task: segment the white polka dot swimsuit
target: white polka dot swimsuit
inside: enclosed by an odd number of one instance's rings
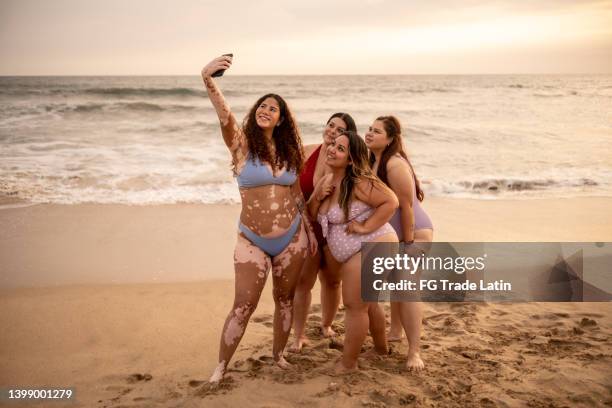
[[[349,221],[345,220],[343,211],[338,204],[333,204],[325,215],[320,213],[317,218],[322,228],[323,235],[326,239],[332,254],[335,259],[340,262],[345,262],[356,253],[361,250],[361,243],[372,241],[381,236],[395,231],[389,223],[386,223],[375,231],[369,234],[347,233],[346,230],[347,223],[353,220],[361,223],[369,218],[375,210],[363,202],[358,200],[353,200],[350,205],[349,210]]]

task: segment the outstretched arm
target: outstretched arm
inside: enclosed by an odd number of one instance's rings
[[[234,163],[240,162],[240,153],[244,155],[246,147],[245,148],[244,137],[226,100],[212,77],[213,72],[223,69],[228,69],[231,65],[232,61],[232,57],[228,56],[222,56],[214,59],[203,68],[201,73],[206,90],[219,118],[222,131],[223,138],[233,157]]]

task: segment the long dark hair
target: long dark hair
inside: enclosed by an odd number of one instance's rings
[[[243,129],[248,145],[248,149],[253,160],[256,158],[271,165],[273,170],[279,169],[284,166],[287,171],[292,170],[299,174],[302,167],[304,159],[302,148],[302,143],[298,128],[294,118],[285,100],[277,94],[269,93],[259,98],[250,110],[243,122]],[[256,118],[256,110],[266,98],[272,98],[276,100],[280,109],[280,124],[274,128],[272,137],[275,143],[276,157],[272,157],[264,140],[264,135],[262,129],[257,125]]]
[[[349,163],[346,169],[345,174],[340,186],[339,205],[343,210],[346,222],[349,218],[349,212],[350,200],[356,183],[360,178],[364,178],[372,182],[372,187],[377,187],[385,190],[389,190],[389,194],[393,194],[385,184],[379,179],[374,174],[368,160],[368,154],[367,147],[363,139],[355,131],[346,131],[340,136],[346,136],[349,140]]]
[[[407,162],[409,165],[413,175],[417,199],[422,202],[424,198],[424,193],[420,186],[420,184],[413,167],[404,150],[401,135],[401,126],[399,120],[390,114],[389,116],[379,116],[376,120],[382,122],[387,135],[391,140],[389,144],[383,151],[377,171],[377,176],[388,186],[387,169],[387,164],[390,158],[399,153]],[[370,152],[369,162],[372,166],[375,161],[374,153]]]
[[[330,121],[335,118],[339,118],[346,123],[346,131],[349,131],[357,133],[357,128],[354,119],[347,113],[342,112],[338,112],[331,115],[331,116],[326,123],[326,126]]]

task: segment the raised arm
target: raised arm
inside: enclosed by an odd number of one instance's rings
[[[228,69],[231,65],[233,59],[229,56],[222,56],[214,59],[202,69],[201,73],[207,93],[214,107],[219,118],[223,137],[225,143],[231,152],[235,162],[237,162],[237,154],[240,150],[244,154],[245,147],[244,138],[235,118],[221,91],[212,77],[213,72],[223,69]]]
[[[375,183],[370,179],[363,179],[355,184],[354,193],[357,199],[367,204],[371,207],[375,209],[371,216],[367,220],[361,224],[355,221],[351,222],[347,227],[349,232],[354,232],[362,234],[367,234],[373,232],[385,224],[392,216],[398,206],[398,202],[397,198],[393,192],[381,182]]]
[[[413,191],[415,187],[414,182],[414,178],[409,166],[404,160],[397,157],[389,159],[387,166],[387,176],[389,185],[398,198],[400,206],[400,217],[403,233],[403,238],[404,242],[412,242],[414,238],[415,219],[413,209]]]

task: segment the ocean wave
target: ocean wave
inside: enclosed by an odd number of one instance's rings
[[[188,98],[207,98],[206,90],[202,89],[183,87],[166,88],[144,87],[105,87],[83,88],[79,87],[69,88],[65,87],[49,88],[15,87],[0,89],[0,95],[11,96],[48,96],[59,97],[63,96],[68,97],[83,95],[84,96],[99,96],[107,98],[112,97],[120,98],[133,97],[139,97],[143,98],[150,97],[156,98],[163,97]],[[226,96],[238,96],[251,94],[247,92],[229,89],[223,91]]]
[[[204,172],[196,176],[171,176],[159,174],[135,174],[128,176],[113,175],[102,177],[85,172],[80,175],[65,174],[25,180],[23,178],[0,181],[0,198],[18,199],[26,202],[67,204],[90,203],[108,203],[144,205],[150,204],[201,203],[239,203],[238,187],[233,180],[228,179],[224,181],[210,173]],[[587,178],[578,178],[574,180],[564,180],[542,179],[535,180],[500,178],[492,178],[483,180],[450,182],[438,180],[421,179],[421,185],[427,197],[447,197],[481,199],[515,199],[591,195],[612,196],[612,192],[608,183],[606,188],[590,188],[600,186],[597,181]],[[202,165],[194,163],[198,168]]]
[[[460,91],[456,89],[450,88],[432,87],[434,88],[412,88],[398,89],[397,92],[398,93],[406,92],[416,94],[439,93],[459,93]]]
[[[568,96],[568,94],[558,93],[533,93],[532,95],[536,97],[545,98],[561,98],[567,96]],[[576,95],[576,93],[575,93],[571,95]]]
[[[72,185],[58,184],[52,189],[44,185],[16,186],[0,181],[0,202],[10,199],[30,203],[77,204],[88,203],[142,205],[189,203],[218,204],[235,204],[240,202],[238,188],[234,182],[193,185],[181,185],[153,186],[143,183],[139,186],[135,186],[133,181],[130,187],[102,183],[92,180],[82,183],[82,188],[75,188],[74,184],[80,181],[76,177]]]
[[[600,186],[600,183],[590,178],[579,177],[575,179],[555,179],[551,178],[535,179],[505,178],[488,178],[477,180],[464,180],[452,182],[431,182],[430,184],[433,191],[442,195],[458,193],[495,194],[513,192],[531,192],[551,190],[577,189]]]
[[[73,105],[61,104],[62,105],[53,104],[44,106],[44,109],[48,112],[71,113],[69,112],[84,113],[127,111],[144,112],[179,112],[204,111],[211,108],[191,105],[169,104],[160,104],[145,102],[115,102],[113,103],[89,103]]]
[[[83,90],[82,93],[86,94],[120,96],[194,96],[201,97],[206,96],[206,92],[202,90],[181,87],[175,88],[146,88],[124,87],[112,87],[110,88],[91,88]]]

